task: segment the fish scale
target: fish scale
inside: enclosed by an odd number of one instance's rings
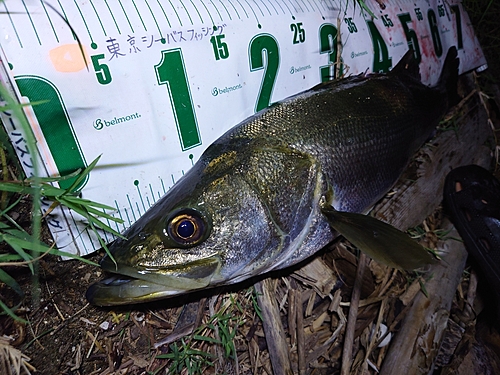
[[[307,91],[275,104],[237,125],[209,146],[200,159],[168,192],[125,233],[126,239],[118,239],[109,248],[117,263],[106,256],[101,263],[102,268],[119,275],[95,284],[88,289],[87,297],[93,304],[106,305],[140,302],[186,293],[198,289],[235,283],[256,275],[295,264],[314,254],[337,236],[338,232],[375,259],[400,269],[414,269],[436,261],[423,248],[403,233],[362,213],[366,211],[394,185],[412,156],[433,131],[443,115],[456,99],[456,84],[458,72],[456,49],[450,49],[438,84],[434,89],[421,84],[417,65],[410,50],[390,73],[359,76],[321,84]],[[183,231],[178,231],[178,223],[183,224]]]

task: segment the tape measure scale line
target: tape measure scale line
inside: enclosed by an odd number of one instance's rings
[[[160,36],[162,39],[164,38],[160,27],[159,28],[158,22],[147,0],[145,0],[145,4],[146,4],[150,12]]]
[[[136,5],[135,0],[131,0],[134,7],[141,22],[144,28],[144,32],[145,30],[147,33],[147,28],[144,22],[144,20],[143,20],[140,12]]]
[[[23,48],[23,45],[20,38],[14,23],[10,12],[7,7],[6,2],[7,1],[2,1],[2,3],[5,9],[5,15],[6,13],[9,19],[15,34],[21,48]]]
[[[82,12],[79,6],[78,5],[76,0],[74,0],[74,3],[80,15],[86,29],[89,36],[90,42],[91,40],[91,45],[95,45],[95,43],[89,28],[86,20],[82,13]]]
[[[215,22],[210,12],[207,7],[203,1],[204,0],[199,0],[200,2],[203,6],[209,16],[212,25],[215,25]],[[220,14],[218,10],[216,9],[218,14],[220,18]]]
[[[236,0],[242,9],[245,14],[245,15],[248,20],[249,18],[248,14],[243,6],[240,2],[239,0]],[[230,0],[229,1],[233,7],[234,9],[234,5],[230,2]],[[241,19],[240,17],[239,19]],[[235,9],[236,11],[236,8]]]
[[[126,18],[132,33],[135,33],[134,29],[126,12],[124,8],[121,0],[118,0],[118,4],[119,3],[125,17]],[[110,13],[112,13],[111,9],[110,8]]]
[[[38,33],[35,26],[31,15],[28,9],[24,0],[22,0],[23,5],[25,9],[27,15],[29,19],[36,37],[38,41],[39,45],[41,45],[42,44],[39,37]]]
[[[108,36],[108,35],[104,27],[103,23],[99,14],[92,1],[93,0],[89,0],[89,2],[91,5],[92,9],[93,9],[97,19],[100,25],[103,32],[104,36]]]
[[[220,3],[225,10],[228,16],[230,21],[232,21],[232,19],[231,15],[228,10],[227,8],[221,0],[219,0]],[[215,8],[215,4],[213,4],[212,0],[210,0],[210,1]],[[222,18],[221,16],[221,20],[222,22]]]
[[[52,30],[56,39],[57,43],[59,43],[59,39],[55,29],[51,18],[48,13],[47,9],[44,2],[42,0],[41,2],[42,6],[49,22]]]
[[[121,34],[121,32],[116,20],[116,19],[108,3],[108,0],[104,0],[104,4],[105,3],[108,10],[112,18],[116,28],[119,34],[120,36]]]

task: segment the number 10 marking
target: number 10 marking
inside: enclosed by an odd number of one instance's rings
[[[184,151],[202,144],[198,126],[188,82],[181,49],[180,48],[162,51],[162,59],[158,65],[155,65],[155,69],[158,83],[161,85],[165,84],[170,98],[182,150]]]

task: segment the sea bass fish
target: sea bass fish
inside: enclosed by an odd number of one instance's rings
[[[105,256],[101,263],[102,269],[119,275],[93,284],[86,293],[89,301],[98,305],[109,305],[137,303],[181,294],[204,288],[235,283],[266,272],[291,266],[311,256],[341,234],[376,260],[401,269],[415,269],[435,261],[428,252],[405,234],[375,219],[363,214],[388,192],[398,179],[414,154],[431,135],[440,120],[457,98],[458,61],[456,48],[452,47],[448,52],[438,84],[432,88],[421,84],[418,66],[410,50],[388,74],[361,75],[325,83],[275,104],[238,124],[210,145],[197,162],[166,194],[124,233],[126,239],[118,239],[108,247],[113,257]]]

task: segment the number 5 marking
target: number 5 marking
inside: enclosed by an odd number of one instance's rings
[[[184,151],[202,144],[188,82],[182,54],[180,48],[162,51],[162,59],[158,65],[155,65],[155,69],[158,83],[161,85],[165,84],[170,98],[182,150]]]
[[[274,37],[268,34],[261,34],[254,37],[250,42],[249,48],[250,70],[253,71],[264,69],[264,72],[255,109],[255,113],[267,107],[271,104],[271,97],[279,66],[280,60],[278,43]]]

